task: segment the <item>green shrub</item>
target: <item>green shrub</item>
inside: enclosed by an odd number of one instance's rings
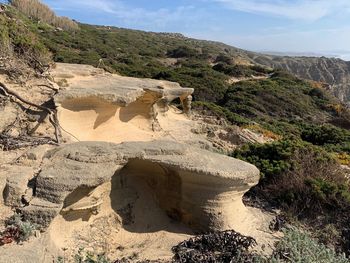
[[[207,102],[200,101],[196,101],[192,103],[193,110],[194,109],[203,111],[207,111],[206,114],[218,116],[216,117],[223,117],[228,121],[233,124],[240,125],[246,125],[251,124],[249,120],[241,116],[230,111],[226,108],[216,105],[218,104]]]
[[[191,48],[187,46],[181,46],[167,52],[167,56],[174,58],[188,58],[195,57],[199,55],[199,52],[195,49]]]
[[[332,125],[327,124],[325,125],[307,125],[305,124],[300,127],[302,128],[301,137],[302,139],[315,145],[325,146],[327,149],[331,149],[338,152],[343,151],[349,152],[350,131],[344,129],[338,128]]]
[[[290,161],[291,157],[296,149],[297,145],[293,142],[288,140],[284,140],[266,144],[247,144],[232,153],[232,157],[238,158],[244,160],[253,164],[257,166],[261,173],[261,178],[265,180],[272,180],[273,177],[287,171],[292,165]]]
[[[223,53],[221,53],[216,57],[215,62],[217,63],[221,62],[224,63],[229,64],[229,65],[233,63],[233,61],[232,57],[227,54]]]
[[[313,97],[317,97],[319,99],[323,99],[327,96],[325,96],[325,92],[320,88],[314,88],[310,90],[308,94]]]
[[[5,57],[7,56],[11,59],[19,59],[31,67],[40,71],[44,70],[44,67],[48,65],[51,60],[51,55],[36,33],[34,28],[32,31],[33,22],[24,17],[21,20],[21,16],[18,11],[10,7],[6,11],[6,16],[0,16],[0,41],[3,46],[0,50],[3,56],[6,51]],[[7,47],[5,51],[3,47]]]
[[[264,74],[270,74],[274,72],[274,70],[269,68],[257,65],[254,65],[250,66],[250,69],[256,72]]]
[[[343,171],[334,158],[321,148],[299,141],[283,140],[274,143],[261,145],[257,144],[247,145],[233,152],[232,156],[249,162],[255,165],[260,169],[262,176],[259,185],[252,190],[251,194],[255,195],[277,206],[294,215],[298,215],[301,218],[311,218],[319,213],[326,214],[335,210],[340,214],[350,208],[350,187]]]
[[[284,236],[276,245],[276,247],[272,257],[268,262],[275,263],[289,262],[312,263],[349,263],[350,261],[344,254],[338,254],[333,250],[318,242],[310,236],[310,234],[303,232],[295,228],[294,228],[284,230]]]
[[[6,228],[0,235],[0,246],[6,244],[8,244],[14,242],[23,242],[29,240],[30,237],[34,235],[34,231],[37,229],[37,225],[30,223],[32,222],[23,221],[20,214],[16,214],[15,215],[9,218],[6,222]]]
[[[221,72],[232,77],[251,77],[255,72],[250,67],[243,65],[229,65],[225,63],[219,63],[215,65],[214,64],[213,69],[219,72]]]

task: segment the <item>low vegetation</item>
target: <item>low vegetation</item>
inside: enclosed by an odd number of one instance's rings
[[[187,262],[220,262],[224,263],[235,262],[248,262],[253,256],[247,251],[256,245],[256,241],[250,237],[246,237],[234,231],[224,231],[222,232],[216,232],[204,235],[198,236],[182,242],[173,248],[174,256],[174,262],[184,263]]]
[[[308,233],[299,230],[295,228],[289,229],[284,229],[284,237],[276,244],[276,248],[273,255],[270,259],[265,260],[265,262],[274,263],[291,262],[316,263],[349,263],[350,261],[344,254],[338,254],[333,250],[318,242]]]
[[[52,60],[51,54],[41,41],[39,36],[36,33],[37,28],[32,28],[33,22],[26,17],[21,15],[17,10],[7,5],[6,11],[0,14],[0,64],[2,70],[15,79],[19,79],[28,74],[29,74],[30,69],[34,70],[40,73],[44,72],[48,67],[48,65]]]
[[[292,262],[315,263],[350,263],[350,261],[343,253],[338,253],[322,244],[317,240],[311,237],[310,233],[298,229],[293,227],[283,229],[284,237],[279,240],[271,256],[263,256],[253,250],[256,242],[253,238],[244,236],[232,230],[220,232],[214,232],[194,237],[184,241],[173,247],[174,256],[171,262],[176,263],[183,263],[187,262],[194,263],[206,262],[211,263],[228,263],[232,262],[241,263],[288,263]],[[103,255],[96,255],[83,249],[80,249],[70,262],[81,263],[108,263],[112,262],[119,263],[128,263],[135,262],[140,263],[159,262],[157,261],[126,259],[117,259],[112,261]],[[65,258],[60,257],[56,259],[55,263],[60,263],[67,262]]]
[[[33,234],[34,236],[34,232],[37,228],[35,225],[29,222],[23,221],[20,215],[19,214],[15,214],[15,215],[7,220],[6,225],[6,229],[1,233],[0,234],[0,246],[7,244],[9,244],[15,242],[22,242],[27,241]]]
[[[314,231],[315,235],[323,235],[328,226],[332,226],[335,231],[328,233],[322,241],[329,243],[350,254],[349,245],[348,227],[350,215],[350,185],[344,170],[339,165],[336,159],[322,148],[299,140],[283,140],[268,144],[256,144],[246,145],[232,153],[232,156],[249,162],[254,164],[260,169],[262,177],[258,186],[254,187],[248,194],[248,198],[260,200],[269,207],[274,207],[282,210],[283,214],[287,215],[292,221],[297,220],[307,225]]]

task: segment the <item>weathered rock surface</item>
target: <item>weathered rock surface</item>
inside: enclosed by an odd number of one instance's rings
[[[96,97],[117,105],[124,107],[140,98],[148,93],[154,96],[154,100],[153,103],[160,99],[166,100],[170,102],[176,98],[180,98],[183,99],[192,94],[194,90],[191,88],[182,88],[178,83],[166,81],[150,79],[141,79],[109,74],[100,74],[98,75],[94,75],[86,78],[82,78],[77,82],[72,81],[72,84],[65,90],[61,90],[57,96],[55,96],[55,102],[60,104],[69,99],[76,99],[90,97]],[[57,67],[65,67],[65,65],[59,66]]]
[[[193,117],[189,118],[192,89],[183,88],[177,83],[157,80],[128,78],[110,74],[90,66],[69,64],[58,64],[51,74],[60,87],[54,98],[65,142],[84,141],[60,146],[42,146],[31,149],[24,149],[9,159],[0,169],[0,190],[3,195],[0,205],[0,211],[7,211],[5,205],[16,208],[23,215],[23,219],[39,225],[45,234],[22,245],[21,257],[11,260],[18,246],[0,247],[0,261],[11,262],[49,262],[57,258],[57,250],[65,248],[67,258],[74,255],[78,247],[85,247],[94,252],[107,253],[114,259],[141,253],[143,259],[170,259],[171,247],[198,231],[234,229],[265,241],[265,237],[258,228],[268,221],[262,213],[244,206],[242,195],[258,182],[259,172],[254,165],[203,149],[226,149],[230,151],[242,140],[234,129],[204,122]],[[183,111],[168,104],[178,97],[182,103]],[[45,127],[41,131],[41,136],[53,132]],[[0,222],[11,214],[6,212]],[[114,247],[107,250],[106,245]],[[30,95],[22,90],[21,94]],[[115,247],[124,247],[120,251]],[[230,142],[229,148],[225,142]]]
[[[30,180],[34,177],[34,170],[30,167],[19,166],[15,165],[16,166],[2,166],[0,173],[0,178],[6,178],[6,183],[3,191],[3,195],[5,203],[8,206],[16,207],[21,206],[22,202],[21,201],[22,197],[28,194],[28,184]]]
[[[66,79],[67,87],[61,89],[54,98],[58,111],[58,118],[65,133],[72,141],[106,141],[119,143],[125,141],[143,141],[155,139],[157,137],[154,132],[163,130],[158,119],[158,115],[167,113],[169,109],[169,105],[174,99],[179,98],[183,105],[184,113],[189,113],[191,109],[191,95],[194,89],[188,88],[183,88],[177,83],[167,81],[148,79],[140,79],[120,76],[115,74],[104,73],[90,66],[82,65],[74,65],[58,64],[56,68],[51,72],[57,82],[62,82],[62,78],[69,73],[70,78]]]
[[[2,107],[0,106],[1,115],[0,122],[0,131],[1,133],[10,125],[15,122],[15,121],[17,117],[16,110],[13,106],[9,105],[6,105]]]
[[[32,242],[27,242],[19,246],[11,246],[7,247],[7,246],[0,247],[0,262],[3,263],[46,263],[57,262],[58,257],[59,253],[59,249],[56,247],[52,241],[52,237],[48,234],[44,234],[42,238],[38,239],[32,240]],[[50,251],[50,253],[47,252]]]
[[[76,200],[71,199],[70,195],[76,191],[80,191],[87,196],[97,187],[111,181],[113,177],[118,178],[118,173],[123,169],[134,170],[129,174],[138,174],[139,179],[151,184],[158,204],[164,210],[170,215],[198,230],[219,230],[231,228],[244,217],[245,208],[242,202],[242,196],[247,190],[258,182],[259,172],[254,166],[242,161],[170,141],[156,141],[152,142],[130,142],[119,144],[90,142],[78,143],[61,147],[50,152],[46,157],[48,158],[36,180],[36,195],[29,205],[22,210],[26,218],[47,228],[53,219],[66,207],[78,202],[83,196]],[[97,203],[95,199],[91,204],[92,206]],[[123,189],[122,182],[119,191]],[[88,207],[86,201],[84,206]]]

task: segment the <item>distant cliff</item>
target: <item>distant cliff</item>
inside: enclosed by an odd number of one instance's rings
[[[270,67],[283,69],[302,78],[309,79],[326,83],[330,85],[330,91],[343,102],[350,104],[350,62],[344,61],[340,59],[321,57],[285,57],[265,55],[256,53],[247,52],[247,56],[256,63]]]

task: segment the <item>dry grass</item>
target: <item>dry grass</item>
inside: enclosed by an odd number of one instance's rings
[[[77,23],[66,17],[60,17],[55,14],[48,6],[42,3],[38,0],[9,0],[10,4],[23,13],[28,16],[32,18],[37,19],[41,21],[66,30],[76,30],[80,28]]]
[[[247,125],[243,126],[243,128],[260,133],[262,135],[266,138],[268,138],[274,140],[278,140],[282,139],[282,136],[278,135],[275,133],[271,131],[264,128],[257,124],[253,124],[251,125]]]
[[[344,153],[335,153],[335,156],[338,162],[342,165],[348,165],[349,167],[350,163],[350,155],[348,153],[342,152]]]

